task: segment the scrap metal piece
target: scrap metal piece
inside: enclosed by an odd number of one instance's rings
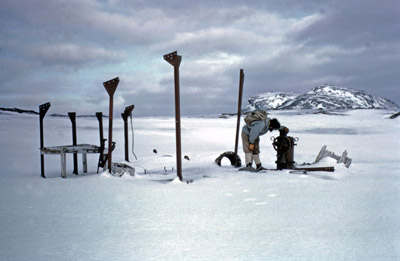
[[[237,153],[230,151],[228,151],[221,154],[220,155],[220,156],[215,159],[215,161],[217,164],[217,165],[221,166],[222,159],[225,157],[229,159],[232,165],[239,167],[241,166],[241,160]]]
[[[347,153],[346,149],[342,154],[343,155],[339,156],[332,152],[326,149],[327,145],[324,145],[321,149],[314,163],[318,163],[320,160],[326,157],[330,157],[337,160],[337,163],[344,163],[347,169],[348,168],[349,168],[352,162],[352,159],[347,157]]]
[[[334,167],[297,167],[293,168],[293,170],[298,171],[302,170],[303,171],[322,171],[333,172],[335,171]]]
[[[390,119],[394,119],[398,117],[399,115],[400,117],[400,112],[398,112],[394,114],[389,117]]]
[[[127,173],[131,176],[135,176],[135,168],[123,163],[112,163],[112,173],[110,173],[114,176],[122,177],[126,172]]]
[[[175,124],[176,134],[176,138],[177,170],[177,174],[180,180],[183,181],[182,172],[182,166],[181,143],[181,127],[180,104],[180,97],[179,74],[179,68],[182,58],[182,57],[177,54],[177,51],[170,53],[163,56],[165,61],[166,61],[174,67],[174,72],[175,94],[175,118],[176,126]]]

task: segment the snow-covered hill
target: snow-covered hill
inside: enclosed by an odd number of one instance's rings
[[[341,87],[329,85],[316,86],[310,91],[304,94],[282,93],[270,92],[257,95],[248,99],[249,105],[243,110],[246,112],[257,109],[276,110],[288,110],[311,109],[324,109],[328,110],[341,109],[391,109],[396,110],[400,109],[398,105],[389,99],[375,96],[362,91]]]

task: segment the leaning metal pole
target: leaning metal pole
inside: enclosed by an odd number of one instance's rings
[[[99,124],[99,132],[100,146],[102,145],[104,137],[103,136],[103,122],[102,118],[103,116],[102,112],[96,112],[96,116],[98,120]]]
[[[180,111],[180,97],[179,74],[179,68],[181,61],[182,57],[177,54],[177,51],[164,55],[164,60],[171,64],[174,68],[175,91],[175,112],[176,134],[176,147],[177,169],[177,174],[181,182],[183,180],[182,175],[182,170],[181,147],[181,134]]]
[[[135,106],[133,105],[132,105],[125,107],[124,113],[121,113],[124,123],[124,134],[125,152],[125,161],[129,162],[129,152],[128,147],[129,143],[128,136],[128,125],[127,121],[129,116],[131,116],[132,110],[133,110]]]
[[[113,119],[113,96],[117,87],[119,82],[119,78],[117,77],[113,79],[103,83],[104,86],[109,95],[109,125],[108,152],[108,166],[109,172],[111,175],[112,171],[112,139]]]
[[[242,96],[243,92],[244,74],[243,69],[240,69],[240,75],[238,100],[238,104],[237,123],[236,131],[235,148],[234,155],[235,162],[235,166],[238,167],[240,167],[240,165],[238,166],[237,157],[238,146],[239,134],[240,122],[241,112]]]
[[[39,106],[39,112],[40,118],[39,116],[40,124],[40,149],[42,150],[44,147],[44,138],[43,121],[44,117],[51,105],[50,102],[49,102]],[[41,152],[41,177],[43,178],[47,178],[45,177],[44,162],[44,156]]]

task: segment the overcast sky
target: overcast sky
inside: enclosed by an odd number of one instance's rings
[[[181,110],[183,115],[236,112],[240,69],[245,72],[243,107],[247,104],[248,97],[265,92],[284,92],[303,93],[318,85],[329,84],[366,91],[372,94],[391,99],[400,105],[400,0],[256,0],[252,1],[220,0],[154,0],[0,0],[0,7],[0,92],[0,107],[13,107],[38,110],[39,105],[46,102],[53,103],[49,113],[65,113],[72,111],[82,114],[91,114],[101,110],[107,115],[109,97],[103,86],[103,82],[119,76],[120,82],[114,96],[114,111],[117,116],[129,105],[135,104],[134,116],[159,115],[174,115],[174,90],[173,67],[163,60],[163,55],[176,50],[183,58],[180,66]]]

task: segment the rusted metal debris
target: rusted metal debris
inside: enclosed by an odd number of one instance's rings
[[[352,162],[352,159],[347,157],[347,153],[348,154],[346,150],[343,152],[341,156],[339,156],[332,152],[326,149],[327,147],[325,144],[321,149],[314,163],[318,163],[320,160],[326,157],[330,157],[337,160],[337,163],[344,163],[347,169],[348,168],[349,168]]]
[[[112,143],[112,139],[113,119],[113,97],[119,82],[119,78],[117,77],[113,79],[102,83],[109,95],[109,127],[108,152],[108,169],[111,174],[112,170]]]
[[[171,64],[174,68],[175,98],[175,116],[176,142],[177,174],[181,182],[183,180],[182,173],[182,167],[181,144],[181,127],[180,104],[180,97],[179,74],[179,68],[182,58],[182,57],[177,54],[177,51],[164,55],[164,60]]]

